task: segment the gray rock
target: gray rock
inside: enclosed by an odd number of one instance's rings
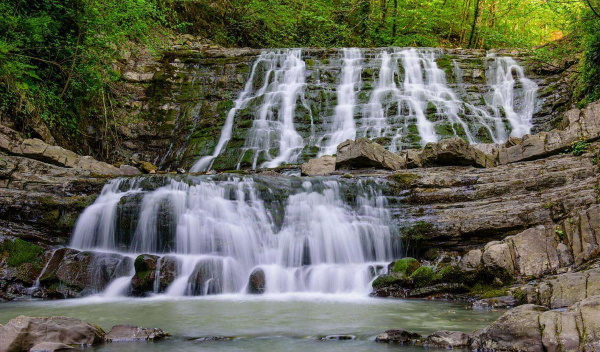
[[[162,330],[157,328],[144,328],[131,325],[116,325],[111,328],[111,330],[106,334],[105,339],[110,342],[142,341],[153,341],[160,340],[165,338],[169,335]]]
[[[512,296],[499,296],[501,297],[496,297],[478,300],[472,303],[472,307],[475,309],[487,309],[508,308],[513,307],[517,305],[516,299]]]
[[[460,259],[459,263],[459,267],[463,270],[468,271],[472,271],[477,269],[481,266],[482,262],[482,250],[476,249],[468,252]]]
[[[336,159],[336,169],[349,169],[370,168],[370,167],[382,169],[398,170],[406,168],[406,160],[403,158],[387,150],[382,146],[368,139],[362,138],[358,138],[356,141],[348,140],[338,145]]]
[[[470,145],[461,138],[455,137],[456,138],[444,139],[437,143],[428,143],[422,151],[420,156],[420,160],[417,164],[421,166],[463,166],[486,167],[495,167],[497,163],[494,155],[484,153],[481,146],[477,148]]]
[[[438,331],[428,336],[425,340],[424,345],[428,347],[447,348],[462,348],[469,347],[469,335],[463,332],[455,331]]]
[[[305,163],[301,165],[301,174],[304,176],[318,176],[329,175],[335,171],[336,161],[335,157],[326,155],[316,159],[312,159]]]
[[[104,340],[104,332],[99,328],[75,318],[63,317],[55,317],[43,318],[20,316],[11,320],[5,325],[0,328],[0,351],[7,352],[13,352],[27,351],[41,343],[57,343],[69,345],[80,345],[87,346],[102,343]]]
[[[119,168],[119,169],[123,175],[129,176],[133,176],[140,175],[141,173],[141,171],[135,167],[130,165],[121,165]]]

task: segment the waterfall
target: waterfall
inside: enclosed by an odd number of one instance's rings
[[[337,88],[337,96],[338,102],[335,108],[335,112],[329,133],[324,136],[322,140],[326,141],[326,145],[322,148],[321,155],[328,155],[335,154],[337,145],[348,139],[356,139],[356,125],[354,117],[356,106],[356,94],[360,86],[362,65],[361,64],[362,57],[359,49],[353,48],[343,50],[343,64],[340,82]]]
[[[459,137],[470,143],[488,142],[503,143],[511,136],[520,137],[530,132],[536,107],[537,83],[526,77],[524,69],[512,58],[489,54],[479,68],[473,68],[473,64],[463,64],[463,60],[440,49],[393,48],[371,49],[349,48],[331,51],[330,57],[315,57],[310,50],[291,49],[262,52],[254,61],[247,82],[227,115],[220,137],[212,154],[198,159],[191,171],[205,171],[211,168],[216,160],[220,160],[217,168],[272,168],[282,164],[303,162],[312,157],[336,153],[337,145],[347,139],[362,137],[374,139],[393,152],[408,148],[419,148],[444,138]],[[483,72],[480,83],[471,73],[475,71]],[[227,146],[233,135],[237,142]]]
[[[487,73],[488,83],[492,88],[493,92],[490,104],[493,109],[495,114],[499,117],[503,111],[511,126],[511,131],[510,135],[514,137],[521,137],[530,133],[533,126],[531,119],[534,113],[538,87],[536,83],[525,76],[524,70],[512,57],[496,57],[492,55],[487,56],[492,60]],[[521,98],[522,102],[522,106],[517,106],[517,98]],[[517,85],[521,86],[520,90],[516,89]],[[515,96],[520,93],[520,97]]]
[[[242,178],[214,176],[171,178],[115,180],[108,183],[99,197],[80,217],[71,244],[83,250],[105,250],[125,252],[126,257],[133,258],[141,253],[159,255],[155,272],[165,271],[165,256],[176,259],[176,276],[166,289],[165,295],[174,296],[229,293],[243,294],[247,292],[252,273],[258,270],[264,273],[267,293],[304,292],[369,294],[371,280],[393,259],[400,254],[399,241],[383,192],[387,183],[378,180],[293,179],[289,185],[278,184],[279,179],[263,176]],[[105,296],[117,296],[127,292],[133,272],[113,280],[105,291]],[[117,236],[114,227],[123,222],[136,225],[129,235]],[[138,211],[127,217],[125,209],[129,203],[137,204]],[[158,292],[158,283],[154,282],[153,291]],[[122,199],[115,207],[113,199]]]

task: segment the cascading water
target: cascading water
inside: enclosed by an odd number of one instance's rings
[[[361,63],[362,57],[359,49],[343,49],[343,66],[339,85],[337,89],[338,102],[335,108],[335,113],[332,120],[330,132],[324,136],[321,142],[322,148],[320,155],[328,155],[335,154],[338,145],[348,139],[356,139],[356,125],[354,117],[356,106],[356,97],[357,91],[360,87],[361,75],[362,68]]]
[[[531,132],[532,125],[531,118],[535,110],[536,98],[538,88],[537,84],[525,76],[524,70],[512,57],[497,57],[490,55],[489,57],[492,61],[488,69],[488,83],[492,88],[493,91],[491,100],[489,104],[492,108],[496,116],[501,116],[500,108],[504,113],[511,126],[511,131],[510,135],[514,137],[520,137]],[[522,106],[516,106],[517,99],[522,102]],[[520,89],[516,89],[517,85],[520,85]]]
[[[259,176],[244,179],[215,177],[160,178],[156,180],[145,178],[128,180],[118,179],[109,182],[100,196],[80,217],[71,243],[81,249],[120,252],[132,258],[140,254],[152,254],[159,257],[156,267],[156,281],[170,260],[176,262],[173,278],[164,291],[166,295],[174,296],[228,293],[248,293],[251,276],[258,272],[264,276],[264,292],[269,293],[304,292],[368,294],[371,289],[369,283],[394,258],[400,255],[399,241],[382,193],[387,184],[376,180],[302,179]],[[114,295],[125,292],[133,274],[125,272],[108,286],[106,294]],[[128,218],[126,211],[133,203],[138,211]],[[127,234],[123,222],[136,225]],[[159,283],[154,282],[153,292],[162,292]],[[159,181],[159,186],[148,184]]]
[[[318,155],[335,154],[338,143],[359,137],[375,139],[392,151],[422,146],[440,139],[458,136],[471,143],[486,142],[503,143],[511,136],[522,136],[530,132],[536,105],[537,84],[525,76],[524,70],[513,58],[490,55],[482,61],[481,68],[461,67],[461,61],[438,49],[386,48],[382,49],[345,49],[334,51],[330,58],[316,59],[311,56],[310,49],[263,52],[254,62],[247,82],[228,114],[219,140],[212,154],[201,158],[191,171],[207,171],[218,157],[237,159],[232,167],[242,168],[275,167],[285,163],[297,163]],[[478,87],[466,89],[463,79],[472,79],[468,71],[478,70],[485,73]],[[232,147],[237,151],[223,156],[228,143],[234,134],[244,141]]]

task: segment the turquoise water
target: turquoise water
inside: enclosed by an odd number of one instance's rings
[[[11,302],[0,304],[0,324],[4,323],[18,315],[49,316],[61,315],[75,317],[100,326],[107,330],[115,324],[132,324],[145,327],[158,327],[173,334],[173,339],[154,343],[114,343],[89,349],[102,352],[113,351],[125,352],[134,351],[381,351],[386,350],[421,351],[425,349],[375,343],[374,337],[385,330],[399,328],[423,334],[428,334],[438,330],[458,330],[468,332],[485,326],[501,315],[502,311],[490,311],[470,310],[465,303],[413,300],[389,300],[347,295],[304,294],[268,295],[267,296],[229,295],[173,299],[155,298],[109,300],[99,296],[76,300]],[[345,341],[330,340],[322,341],[321,336],[340,334],[357,336],[355,340]],[[230,340],[202,342],[193,339],[212,336],[230,337]]]

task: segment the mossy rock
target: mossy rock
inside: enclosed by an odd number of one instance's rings
[[[396,187],[400,188],[401,189],[409,189],[418,177],[416,174],[406,173],[399,173],[391,175],[391,179],[395,182]]]
[[[413,282],[416,287],[423,287],[429,285],[435,281],[435,276],[436,276],[434,271],[431,267],[427,266],[421,266],[413,272],[410,276]]]
[[[464,272],[456,265],[448,265],[439,270],[436,276],[437,276],[438,281],[445,283],[462,283],[464,280]]]
[[[0,244],[0,256],[6,257],[6,262],[9,266],[18,267],[26,263],[30,263],[37,267],[41,266],[42,256],[44,252],[42,247],[36,245],[20,239],[16,239],[14,240],[6,240]]]
[[[419,261],[411,257],[407,257],[396,261],[392,269],[392,272],[401,274],[407,277],[411,276],[420,266]]]
[[[382,275],[378,277],[373,281],[372,286],[375,290],[376,289],[396,284],[401,281],[399,279],[393,276],[389,275]]]

